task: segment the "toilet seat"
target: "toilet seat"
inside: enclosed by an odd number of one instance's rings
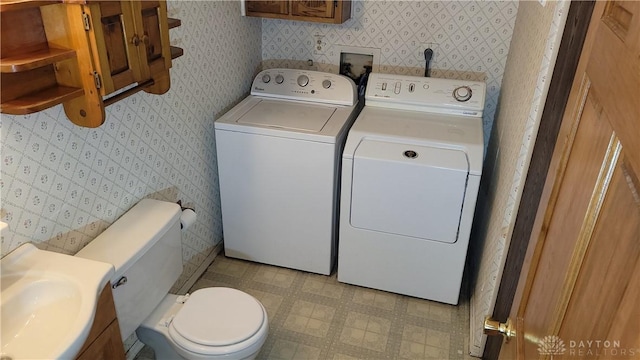
[[[175,316],[169,326],[168,332],[175,344],[189,351],[206,355],[229,354],[243,350],[261,340],[261,334],[266,331],[264,308],[254,297],[236,289],[217,287],[197,290],[192,294]]]

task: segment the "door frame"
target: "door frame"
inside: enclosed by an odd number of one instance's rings
[[[558,134],[580,56],[595,3],[593,0],[587,1],[571,1],[564,30],[542,115],[538,132],[535,142],[532,157],[523,189],[523,193],[516,218],[513,232],[497,296],[492,318],[505,323],[509,315],[538,209]],[[482,358],[489,360],[498,359],[503,339],[500,335],[487,338]]]

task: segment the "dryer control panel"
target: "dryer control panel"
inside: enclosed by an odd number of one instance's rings
[[[282,99],[306,101],[329,104],[353,106],[357,100],[357,95],[355,83],[349,78],[345,76],[336,74],[315,71],[292,69],[278,69],[270,69],[261,71],[255,78],[252,85],[251,94],[252,95]]]
[[[486,87],[484,82],[398,75],[370,73],[365,97],[366,105],[392,108],[478,117],[482,115],[485,99]]]

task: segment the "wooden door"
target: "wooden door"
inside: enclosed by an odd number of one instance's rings
[[[334,13],[335,6],[334,5],[334,1],[330,0],[314,0],[310,1],[300,0],[293,0],[291,3],[291,14],[295,16],[302,16],[324,18],[332,18],[335,16]]]
[[[511,312],[516,332],[514,341],[503,343],[500,359],[564,358],[597,359],[640,359],[640,230],[640,77],[640,1],[609,1],[596,4],[554,153]]]
[[[92,44],[96,64],[96,70],[101,76],[101,95],[105,96],[117,90],[145,79],[140,67],[137,55],[136,41],[138,37],[131,12],[125,2],[115,1],[101,1],[88,3],[82,10],[90,17],[92,24],[88,26],[89,38]]]
[[[169,39],[166,1],[131,1],[129,3],[137,34],[140,38],[140,42],[137,49],[141,72],[144,79],[154,79],[154,85],[144,88],[146,92],[157,94],[162,94],[169,90],[170,85],[169,78],[169,70],[171,66],[170,39]]]
[[[92,22],[89,28],[89,38],[92,43],[92,49],[96,62],[96,70],[101,76],[101,95],[106,96],[118,90],[135,83],[141,83],[153,78],[156,85],[145,88],[145,91],[160,94],[169,90],[169,70],[171,66],[171,58],[166,7],[166,1],[99,1],[88,3],[83,10],[90,18]]]
[[[168,69],[171,65],[171,57],[169,51],[169,40],[166,7],[165,1],[130,1],[136,29],[140,37],[141,42],[139,48],[140,57],[145,72],[152,74]]]
[[[288,1],[282,0],[276,1],[245,1],[246,11],[249,16],[262,16],[265,14],[275,14],[284,15],[288,14]]]

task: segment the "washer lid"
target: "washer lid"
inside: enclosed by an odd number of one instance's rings
[[[191,342],[208,346],[226,346],[241,342],[253,336],[260,328],[264,321],[264,314],[262,306],[254,297],[238,290],[221,287],[199,289],[191,295],[182,308],[176,315],[171,324],[178,334]]]
[[[305,103],[298,103],[273,100],[262,100],[237,120],[237,123],[242,124],[263,126],[302,131],[315,132],[320,132],[337,109],[333,107],[321,106]]]

